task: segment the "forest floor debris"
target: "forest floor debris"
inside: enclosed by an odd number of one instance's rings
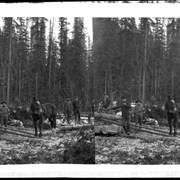
[[[145,165],[145,164],[149,165],[154,164],[180,164],[180,137],[173,137],[175,136],[168,137],[164,137],[156,135],[143,132],[131,132],[133,133],[129,136],[122,135],[122,134],[114,136],[95,136],[95,154],[96,164],[141,164]]]
[[[40,138],[29,139],[29,138],[11,134],[5,133],[0,132],[0,165],[9,164],[29,164],[62,163],[74,163],[73,158],[70,154],[72,154],[74,146],[80,145],[81,143],[87,141],[81,137],[79,137],[79,133],[83,134],[87,134],[87,132],[91,134],[91,138],[89,142],[90,146],[89,147],[88,152],[83,152],[79,150],[81,154],[85,153],[85,156],[91,156],[91,161],[95,160],[94,154],[90,153],[89,152],[94,151],[95,153],[94,145],[94,136],[92,136],[92,130],[88,129],[84,130],[80,129],[81,130],[63,131],[55,134],[50,130],[43,130],[43,136]],[[85,158],[83,162],[82,159],[80,163],[87,163]],[[67,151],[69,153],[71,148],[72,153],[67,155]],[[33,132],[33,129],[29,128],[29,132]],[[78,157],[78,155],[74,152],[74,156]],[[79,163],[77,159],[75,163]],[[66,155],[66,159],[64,158]]]

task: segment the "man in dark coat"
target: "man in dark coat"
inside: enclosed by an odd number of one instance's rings
[[[80,116],[80,103],[78,99],[78,98],[77,96],[73,102],[73,110],[75,118],[76,125],[78,123],[80,123],[80,119],[81,121]]]
[[[174,131],[174,136],[178,135],[177,134],[177,119],[178,119],[177,115],[178,117],[177,113],[177,109],[175,101],[170,98],[170,97],[169,95],[165,104],[165,108],[167,115],[169,127],[169,135],[172,135],[172,123],[173,121]]]
[[[111,104],[109,96],[106,94],[105,94],[103,103],[103,107],[106,109],[108,109],[110,106],[110,102]]]
[[[35,135],[36,137],[38,133],[37,130],[38,132],[37,123],[39,120],[39,125],[38,123],[39,129],[39,137],[43,136],[42,135],[42,128],[43,118],[43,114],[42,107],[39,101],[35,99],[37,98],[33,97],[33,100],[30,107],[32,115],[33,122],[35,131]]]
[[[128,103],[125,97],[122,97],[122,103],[121,107],[122,115],[122,121],[123,127],[125,131],[129,136],[130,134],[130,121],[131,117],[130,112],[131,107],[130,103]]]

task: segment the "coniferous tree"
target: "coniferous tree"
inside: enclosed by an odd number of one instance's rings
[[[67,70],[68,74],[68,82],[70,83],[71,95],[73,97],[77,96],[82,100],[82,104],[85,104],[85,100],[86,80],[86,47],[85,40],[84,25],[83,18],[74,18],[73,37],[69,44],[68,57],[68,66]]]

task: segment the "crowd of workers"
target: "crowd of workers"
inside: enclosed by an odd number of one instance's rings
[[[116,106],[117,108],[121,110],[123,127],[125,131],[129,136],[130,132],[130,123],[132,115],[133,114],[134,115],[136,124],[142,126],[143,119],[145,110],[141,101],[142,100],[137,100],[134,109],[133,107],[133,112],[131,111],[132,109],[131,103],[127,101],[126,97],[123,96]],[[172,135],[172,133],[175,137],[177,134],[177,125],[179,108],[176,102],[169,97],[168,95],[166,103],[165,104],[165,111],[167,116],[169,128],[169,134]],[[73,101],[69,98],[66,99],[63,105],[63,113],[68,124],[72,118],[73,115],[75,120],[76,125],[81,123],[81,116],[80,112],[81,104],[77,96]],[[10,110],[9,109],[6,103],[7,102],[1,102],[0,107],[0,112],[1,126],[3,126],[7,127],[8,115]],[[99,105],[105,109],[111,109],[111,102],[109,97],[106,93],[103,100]],[[89,113],[90,117],[94,116],[95,107],[94,100],[92,100],[90,104],[90,108]],[[173,134],[173,130],[174,128],[174,132]]]
[[[100,106],[107,110],[117,109],[121,111],[123,127],[128,136],[129,134],[130,136],[130,124],[132,116],[133,114],[134,116],[136,125],[142,126],[144,116],[145,112],[145,109],[143,105],[141,100],[138,99],[135,103],[135,107],[132,108],[131,103],[127,101],[126,97],[123,96],[116,106],[117,107],[111,108],[110,97],[106,94],[104,97],[104,101],[100,103]],[[179,105],[169,96],[168,96],[166,101],[164,104],[164,109],[166,116],[168,120],[169,130],[169,135],[172,135],[172,133],[175,137],[177,134],[177,126],[179,110]],[[174,133],[173,131],[174,128]]]

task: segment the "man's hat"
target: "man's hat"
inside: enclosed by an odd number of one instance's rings
[[[141,102],[139,103],[143,102],[141,100],[137,100],[136,103]]]

